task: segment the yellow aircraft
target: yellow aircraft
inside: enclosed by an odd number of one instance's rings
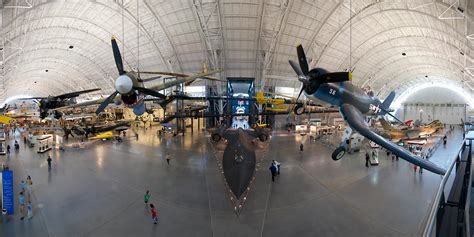
[[[256,97],[257,103],[262,104],[280,105],[286,104],[290,103],[288,101],[282,98],[267,98],[264,96],[264,92],[260,91],[258,91]],[[268,92],[265,93],[269,94]]]
[[[2,115],[0,115],[0,123],[8,125],[16,123],[16,119],[12,118],[8,116]]]
[[[100,133],[93,137],[90,137],[89,140],[95,140],[110,139],[114,138],[113,132],[112,131],[108,131],[106,132]]]
[[[265,104],[274,106],[272,107],[266,107],[265,110],[268,111],[279,112],[283,112],[287,113],[288,112],[292,109],[292,105],[301,105],[302,110],[298,114],[304,113],[304,109],[303,102],[299,103],[297,103],[296,98],[280,94],[267,92],[258,91],[256,96],[255,98],[258,104]],[[284,97],[286,98],[271,98],[265,97],[264,93],[265,94],[277,95],[279,96]]]

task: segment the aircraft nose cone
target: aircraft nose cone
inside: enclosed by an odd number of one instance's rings
[[[132,89],[133,87],[133,83],[131,79],[131,78],[126,75],[122,75],[118,77],[115,82],[115,89],[121,94],[125,94],[129,93]]]

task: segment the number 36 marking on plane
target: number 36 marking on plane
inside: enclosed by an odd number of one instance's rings
[[[334,89],[329,89],[329,94],[331,95],[335,95],[336,94],[336,90]]]

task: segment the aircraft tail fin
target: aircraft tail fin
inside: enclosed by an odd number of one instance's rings
[[[382,118],[379,120],[384,130],[389,130],[393,127],[383,118]]]
[[[388,110],[393,101],[395,97],[395,93],[393,90],[386,98],[383,102],[382,104],[385,110]]]

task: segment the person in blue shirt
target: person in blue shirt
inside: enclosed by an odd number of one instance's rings
[[[273,164],[275,163],[272,163],[269,169],[270,169],[272,176],[272,182],[276,181],[275,180],[275,177],[277,173],[277,167]]]
[[[20,185],[20,191],[24,193],[26,190],[26,184],[24,180],[21,180]]]

